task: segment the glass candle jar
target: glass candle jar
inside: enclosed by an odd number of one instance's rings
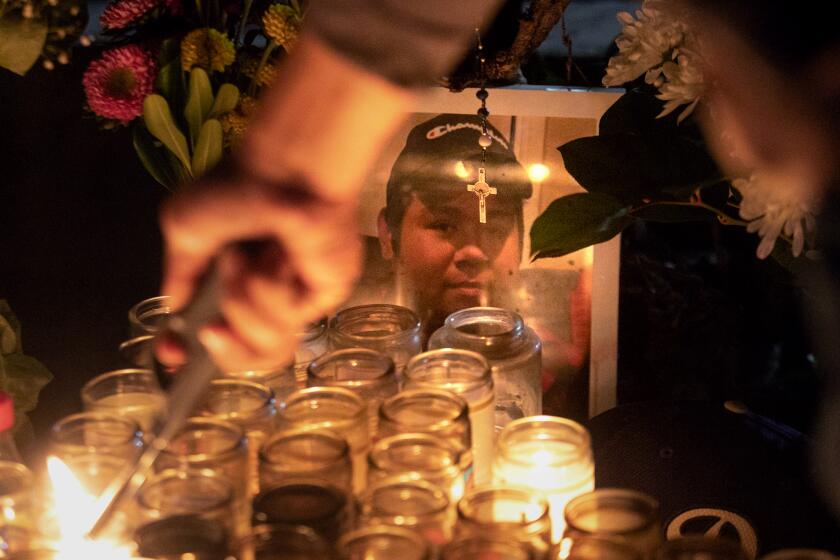
[[[580,495],[569,502],[565,509],[566,528],[564,536],[574,539],[584,536],[600,535],[610,537],[624,542],[635,549],[645,558],[652,558],[654,552],[662,540],[659,518],[659,503],[647,494],[627,489],[606,488]]]
[[[119,457],[129,461],[143,446],[143,434],[138,423],[130,418],[102,412],[83,412],[70,415],[60,420],[53,425],[50,432],[50,452],[66,463],[70,462],[76,457],[90,455],[109,455]]]
[[[406,389],[417,388],[435,388],[449,391],[462,397],[468,404],[471,429],[472,448],[475,484],[480,485],[490,483],[492,479],[493,450],[495,437],[495,421],[494,417],[495,397],[493,382],[489,364],[482,355],[468,350],[445,348],[422,353],[411,359],[406,367],[404,384]]]
[[[655,560],[747,560],[748,557],[743,548],[736,541],[722,538],[713,538],[701,536],[689,536],[664,541],[654,555]]]
[[[34,486],[35,482],[33,474],[22,464],[9,461],[0,461],[0,557],[11,555],[30,549],[37,540],[38,516],[35,507]]]
[[[359,498],[359,522],[361,526],[376,525],[380,524],[403,527],[416,532],[434,546],[441,546],[451,540],[454,521],[454,514],[446,491],[430,482],[398,476],[382,480],[370,488]]]
[[[460,397],[450,392],[437,389],[407,389],[384,401],[380,408],[379,421],[379,437],[385,437],[406,433],[426,433],[446,441],[461,452],[460,466],[463,470],[467,487],[472,485],[472,453],[471,432],[467,402]]]
[[[414,532],[403,528],[385,525],[378,525],[361,528],[343,535],[337,544],[338,556],[341,560],[431,560],[430,548],[420,535]]]
[[[259,473],[260,489],[264,491],[283,484],[300,483],[318,483],[331,484],[349,493],[352,492],[352,466],[349,446],[346,440],[334,432],[322,428],[299,427],[283,430],[274,434],[261,448],[259,454]]]
[[[350,495],[345,491],[332,485],[319,483],[288,483],[265,490],[253,499],[253,523],[280,523],[288,525],[301,525],[309,527],[328,543],[334,543],[339,537],[353,526],[353,503]]]
[[[354,493],[359,494],[365,489],[367,476],[367,454],[370,449],[370,441],[366,411],[368,407],[358,396],[349,390],[337,387],[314,387],[297,391],[291,394],[278,410],[279,424],[281,428],[321,428],[333,431],[345,439],[349,445],[352,465],[353,487]]]
[[[431,335],[428,346],[430,350],[442,348],[460,348],[477,352],[483,355],[490,363],[495,387],[495,413],[496,429],[500,430],[512,420],[541,413],[541,343],[534,331],[526,326],[518,314],[501,308],[485,307],[475,307],[458,311],[447,317],[443,326]]]
[[[258,451],[263,442],[273,433],[276,427],[275,417],[276,411],[273,391],[265,385],[242,380],[226,379],[218,379],[212,381],[201,408],[200,415],[233,423],[242,428],[246,435],[248,443],[248,471],[249,489],[252,495],[259,491],[258,475]]]
[[[235,518],[234,490],[230,482],[220,474],[206,470],[165,470],[155,474],[141,487],[136,499],[137,506],[136,519],[138,528],[134,533],[140,554],[147,557],[174,556],[192,554],[204,558],[212,558],[234,552],[231,537]]]
[[[330,352],[313,361],[308,368],[307,387],[342,387],[356,393],[368,406],[367,415],[371,437],[376,438],[378,410],[383,400],[397,393],[399,388],[395,372],[394,363],[390,357],[380,352],[364,348],[350,348]]]
[[[156,421],[165,414],[166,398],[157,381],[154,372],[144,369],[121,369],[104,373],[88,381],[81,390],[81,397],[85,411],[98,411],[127,417],[137,422],[144,432],[150,432]]]
[[[496,459],[494,467],[495,484],[527,487],[543,495],[549,501],[552,527],[552,542],[559,542],[565,529],[564,512],[567,503],[576,496],[594,490],[594,468],[589,433],[583,426],[571,420],[552,416],[534,416],[513,421],[500,433],[496,443]]]
[[[383,438],[374,444],[368,458],[368,485],[373,486],[388,478],[399,475],[404,477],[427,481],[438,486],[446,491],[453,506],[464,494],[464,475],[461,464],[461,452],[459,448],[444,440],[432,435],[419,433],[406,433]]]
[[[297,389],[295,377],[295,373],[292,366],[288,366],[255,370],[247,370],[223,373],[224,379],[242,380],[260,384],[269,388],[273,391],[276,402],[281,402]]]
[[[117,474],[139,453],[143,446],[143,435],[138,423],[128,417],[99,412],[83,412],[66,417],[52,426],[49,446],[51,454],[61,459],[91,494],[98,495]]]
[[[549,555],[548,560],[642,560],[642,556],[638,550],[627,544],[611,537],[584,535],[580,535],[572,538],[564,538],[558,545],[554,547]]]
[[[256,560],[333,560],[332,553],[329,545],[309,527],[297,525],[273,524],[258,524],[253,529],[251,534],[239,549],[248,549],[251,555],[243,554],[243,558],[252,558]]]
[[[154,335],[161,331],[168,317],[172,312],[169,296],[162,295],[143,300],[135,305],[129,310],[128,315],[131,336],[133,337],[148,334]]]
[[[469,536],[486,536],[505,537],[529,547],[535,556],[541,557],[549,550],[551,538],[551,525],[548,502],[537,493],[521,488],[496,487],[492,486],[481,488],[468,492],[458,504],[457,510],[458,516],[456,531],[459,538]]]
[[[535,560],[539,557],[534,555],[532,549],[528,546],[518,542],[505,539],[501,536],[488,535],[484,536],[473,535],[463,538],[457,538],[442,549],[441,560]]]
[[[297,334],[298,346],[295,351],[294,366],[294,370],[297,388],[302,388],[306,387],[307,370],[310,363],[327,352],[328,344],[328,319],[325,317],[317,321],[309,324],[303,332]]]
[[[208,469],[224,476],[231,482],[237,498],[241,500],[249,500],[248,491],[248,457],[246,436],[242,428],[232,423],[212,418],[193,417],[187,420],[185,424],[170,441],[166,449],[162,451],[155,463],[155,469],[160,470],[172,469],[179,470],[197,470]]]
[[[391,357],[394,362],[398,378],[402,375],[405,366],[410,358],[422,351],[422,335],[420,318],[411,310],[401,306],[386,304],[371,304],[348,308],[338,312],[330,322],[329,337],[329,349],[354,348],[367,348],[381,352]]]

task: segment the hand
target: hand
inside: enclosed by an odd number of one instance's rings
[[[219,367],[227,372],[283,366],[291,361],[297,343],[295,334],[303,331],[306,324],[332,312],[347,296],[358,275],[361,245],[356,230],[355,202],[325,201],[294,179],[278,183],[265,181],[250,175],[231,162],[172,197],[162,210],[161,223],[165,241],[164,279],[162,293],[169,295],[174,308],[179,309],[188,302],[200,277],[215,257],[220,287],[220,309],[223,319],[202,329],[199,337]],[[183,352],[173,340],[165,340],[155,349],[159,360],[168,366],[183,363]],[[246,252],[235,244],[259,240],[257,252]]]

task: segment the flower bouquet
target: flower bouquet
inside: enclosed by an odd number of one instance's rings
[[[101,15],[102,35],[99,40],[104,49],[101,57],[90,64],[83,79],[88,109],[108,128],[131,126],[133,135],[133,144],[141,162],[155,180],[170,190],[212,168],[243,133],[261,89],[271,82],[277,71],[279,59],[293,47],[306,8],[296,0],[289,0],[289,4],[264,0],[195,0],[194,5],[177,0],[112,0]]]
[[[703,72],[702,50],[688,15],[666,0],[645,0],[635,16],[623,11],[618,17],[624,28],[616,41],[619,52],[609,62],[603,82],[606,86],[630,85],[631,89],[601,117],[598,136],[577,139],[559,147],[567,169],[587,192],[557,198],[533,224],[531,253],[535,258],[556,257],[613,237],[636,221],[676,222],[717,218],[723,225],[742,227],[761,236],[756,255],[763,259],[772,254],[776,261],[794,271],[806,265],[806,248],[813,243],[816,205],[799,185],[787,184],[784,178],[746,170],[743,177],[725,175],[711,157],[693,115],[703,109],[710,120],[716,117],[702,104],[709,86]]]

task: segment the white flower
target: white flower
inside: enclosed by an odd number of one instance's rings
[[[604,86],[619,86],[644,74],[645,82],[658,88],[661,92],[656,96],[666,104],[658,117],[666,116],[682,105],[688,105],[678,116],[678,123],[691,114],[705,90],[702,69],[702,59],[695,47],[697,40],[688,23],[688,15],[665,0],[645,0],[641,9],[636,12],[636,18],[626,12],[619,13],[618,20],[624,25],[621,35],[615,40],[620,53],[610,59],[603,82]]]
[[[653,67],[657,67],[670,58],[672,50],[684,41],[685,23],[674,17],[671,11],[663,9],[662,2],[655,0],[645,0],[641,8],[635,12],[636,18],[627,12],[620,12],[617,17],[624,26],[622,32],[615,41],[620,53],[610,59],[603,82],[604,86],[618,86],[635,79]]]
[[[743,196],[739,212],[741,217],[749,221],[746,231],[757,232],[761,239],[757,252],[758,258],[765,259],[772,251],[778,236],[783,233],[792,239],[792,254],[799,257],[804,247],[806,237],[813,233],[815,226],[814,207],[806,200],[807,189],[801,189],[780,177],[770,174],[753,173],[749,179],[735,179],[732,184]]]
[[[661,68],[664,78],[659,86],[660,94],[655,97],[666,102],[663,110],[658,117],[664,117],[683,105],[688,105],[678,116],[678,122],[682,122],[694,109],[705,91],[705,83],[699,54],[691,46],[683,46],[675,50],[675,62],[670,61],[663,64]]]

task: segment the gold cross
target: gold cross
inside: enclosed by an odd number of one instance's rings
[[[481,166],[478,171],[478,179],[476,183],[467,186],[468,192],[473,192],[479,197],[479,213],[480,223],[486,223],[486,197],[488,196],[497,194],[497,189],[493,187],[490,187],[486,180],[485,169]]]

